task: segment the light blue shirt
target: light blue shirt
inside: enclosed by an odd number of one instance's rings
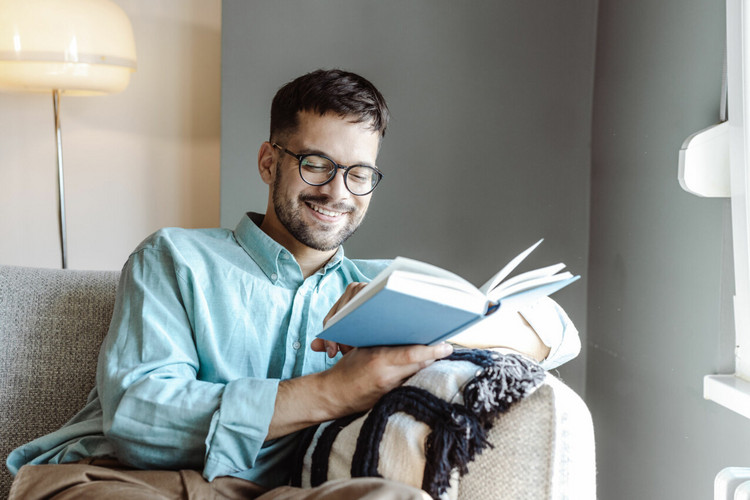
[[[234,232],[222,229],[195,230],[163,229],[151,236],[131,255],[122,272],[112,323],[101,350],[97,372],[97,384],[85,408],[63,428],[12,451],[7,463],[13,474],[25,463],[65,463],[96,455],[113,455],[126,464],[149,469],[191,468],[201,470],[207,479],[228,475],[242,477],[269,487],[287,482],[288,468],[283,463],[294,446],[294,435],[265,442],[275,403],[279,381],[325,370],[338,360],[310,349],[310,343],[321,329],[325,315],[351,282],[371,280],[389,261],[355,261],[345,258],[341,248],[321,271],[305,279],[293,255],[259,229],[260,217],[254,222],[244,216]]]
[[[305,280],[293,255],[259,229],[262,216],[249,213],[233,231],[222,229],[188,230],[172,228],[160,230],[141,244],[131,255],[122,272],[112,322],[99,354],[96,386],[83,410],[61,429],[13,450],[6,462],[13,475],[25,464],[67,463],[91,456],[114,456],[125,464],[148,469],[198,468],[208,480],[231,474],[270,487],[287,483],[289,468],[286,461],[292,453],[296,434],[265,442],[274,407],[279,381],[325,370],[339,360],[309,349],[311,341],[322,328],[323,319],[350,282],[369,281],[390,262],[346,259],[341,248],[322,269]],[[549,369],[575,356],[581,348],[577,331],[560,307],[549,299],[522,313],[552,352],[541,365]]]

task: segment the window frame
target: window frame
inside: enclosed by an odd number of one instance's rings
[[[750,7],[742,0],[726,0],[727,44],[727,79],[728,101],[729,167],[734,262],[735,292],[733,305],[735,334],[735,373],[723,375],[707,375],[704,380],[704,396],[750,419],[750,240],[750,223],[748,199],[750,175],[750,108]]]

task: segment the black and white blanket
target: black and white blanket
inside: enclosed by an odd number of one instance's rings
[[[384,396],[370,411],[327,422],[303,431],[293,465],[291,484],[295,486],[312,487],[333,479],[356,477],[383,477],[420,487],[436,499],[455,498],[455,481],[468,471],[468,466],[476,455],[492,444],[487,441],[487,435],[495,420],[515,403],[532,393],[544,380],[546,372],[535,363],[517,354],[503,354],[489,350],[467,349],[455,351],[451,356],[430,365]]]

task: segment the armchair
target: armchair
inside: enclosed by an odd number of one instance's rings
[[[82,408],[94,381],[98,350],[111,318],[119,273],[111,271],[78,271],[0,266],[0,425],[0,457],[4,460],[12,449],[41,435],[55,430]],[[586,500],[595,498],[595,464],[593,427],[590,413],[581,398],[560,380],[549,374],[542,386],[499,418],[490,432],[489,440],[495,446],[478,456],[459,483],[458,498],[462,500],[503,499],[565,499]],[[3,466],[0,475],[0,497],[6,498],[13,478]]]

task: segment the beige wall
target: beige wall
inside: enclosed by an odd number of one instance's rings
[[[120,94],[100,97],[62,97],[61,104],[68,234],[68,267],[76,269],[119,269],[132,249],[151,232],[163,226],[202,227],[219,225],[221,0],[114,0],[130,17],[136,37],[138,68],[128,88]],[[0,264],[48,267],[61,267],[57,224],[56,171],[52,97],[47,95],[0,93]]]

